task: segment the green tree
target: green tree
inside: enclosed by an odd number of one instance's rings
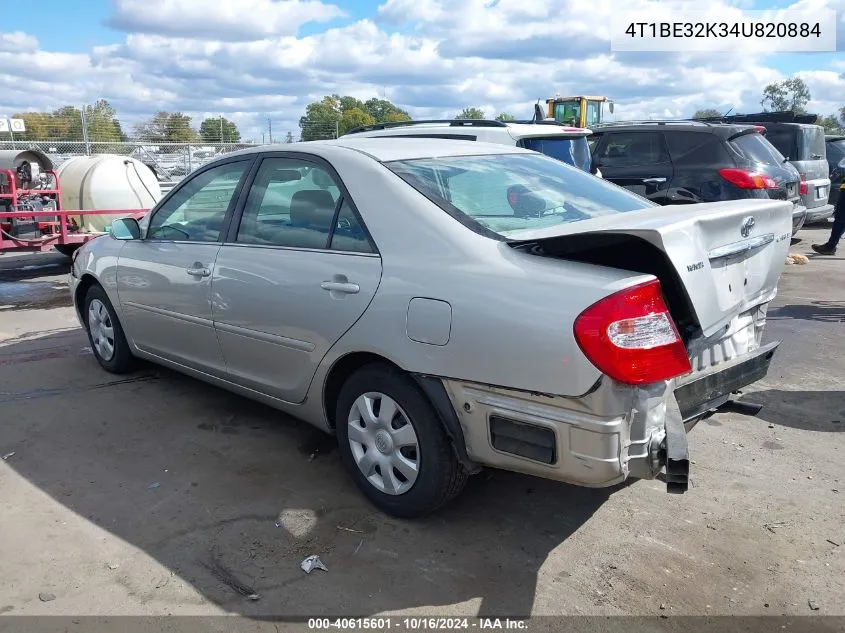
[[[376,120],[370,114],[361,108],[354,107],[343,111],[339,124],[339,134],[342,135],[358,127],[375,124]]]
[[[192,143],[199,141],[199,135],[191,126],[191,117],[180,112],[172,113],[160,111],[149,120],[135,126],[135,133],[142,140],[154,143]]]
[[[393,122],[410,121],[411,118],[407,111],[399,108],[385,99],[372,98],[363,103],[363,109],[373,118],[374,122]]]
[[[479,108],[473,107],[465,107],[454,119],[485,119],[485,115],[484,111]]]
[[[338,130],[342,114],[341,105],[341,98],[337,95],[325,96],[321,101],[308,104],[304,116],[300,118],[299,125],[301,132],[301,140],[307,141],[330,138],[334,138]]]
[[[692,117],[694,119],[698,119],[719,118],[723,116],[723,112],[713,108],[707,108],[703,109],[700,109],[695,112]]]
[[[116,112],[107,100],[99,99],[92,105],[84,106],[85,122],[87,130],[88,140],[92,142],[119,142],[126,141],[127,137],[123,131],[117,117]],[[97,147],[94,151],[106,151],[101,147]]]
[[[201,122],[199,133],[202,141],[209,143],[238,143],[241,139],[241,135],[236,124],[224,117],[208,117]]]
[[[301,140],[306,141],[335,137],[359,126],[383,122],[404,121],[410,120],[409,114],[385,99],[372,98],[364,102],[354,97],[334,94],[307,105],[305,115],[300,118],[299,125],[301,132]]]
[[[514,121],[515,119],[516,118],[512,115],[504,112],[499,114],[495,117],[495,120],[505,122],[510,121]]]
[[[799,77],[792,77],[781,82],[777,82],[767,85],[764,89],[762,98],[760,102],[765,111],[791,111],[797,113],[806,113],[805,107],[811,98],[809,89],[803,80]]]
[[[817,124],[822,126],[825,130],[826,133],[832,133],[837,134],[842,132],[844,127],[842,122],[836,115],[827,115],[829,116],[820,117]]]

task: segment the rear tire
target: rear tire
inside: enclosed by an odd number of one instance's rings
[[[342,387],[336,405],[336,429],[341,460],[358,487],[374,506],[389,515],[404,518],[420,517],[437,509],[458,495],[466,484],[469,474],[457,459],[450,441],[434,408],[412,379],[397,369],[381,365],[368,365],[355,372]]]
[[[104,289],[99,284],[94,284],[88,289],[85,299],[83,317],[88,335],[90,345],[96,359],[105,370],[115,374],[125,374],[132,370],[135,360],[114,309]]]

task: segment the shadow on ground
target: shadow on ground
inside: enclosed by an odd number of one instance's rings
[[[742,397],[740,401],[759,404],[763,407],[756,417],[771,423],[795,428],[815,431],[836,432],[845,431],[845,391],[791,391],[772,389],[750,393]]]
[[[247,616],[361,615],[384,611],[451,604],[480,599],[479,615],[528,615],[532,609],[538,572],[548,555],[592,516],[614,490],[591,490],[505,473],[474,476],[465,492],[449,506],[421,521],[400,521],[381,515],[365,502],[343,470],[331,438],[273,410],[186,377],[149,366],[124,379],[104,373],[86,350],[81,329],[0,347],[0,404],[5,422],[0,427],[0,449],[16,453],[7,464],[34,485],[80,516],[140,549],[197,589],[207,600]],[[109,573],[107,560],[92,562],[143,603],[167,601],[167,578],[147,578],[132,573],[131,560]],[[298,563],[311,553],[320,555],[330,571],[303,574]]]
[[[794,319],[836,323],[845,321],[845,301],[818,301],[814,300],[804,304],[792,304],[769,309],[767,317],[770,320],[781,320]]]

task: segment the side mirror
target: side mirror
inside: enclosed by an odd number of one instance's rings
[[[133,218],[120,218],[113,221],[110,228],[110,233],[113,238],[119,240],[135,240],[140,239],[141,234],[140,227],[137,220]]]

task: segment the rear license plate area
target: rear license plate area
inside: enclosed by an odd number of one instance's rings
[[[822,186],[824,187],[820,187],[816,188],[816,199],[819,200],[827,198],[828,194],[828,187],[826,186]]]
[[[694,378],[678,387],[674,393],[682,416],[685,421],[724,403],[732,393],[767,376],[770,363],[779,342],[774,342],[761,348],[751,357],[737,363],[732,363],[723,369],[717,366],[700,377]]]

